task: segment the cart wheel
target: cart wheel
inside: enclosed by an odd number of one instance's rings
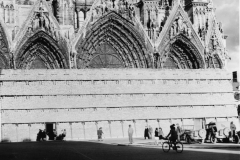
[[[235,138],[235,143],[238,144],[240,143],[240,139],[238,135],[236,135]]]
[[[183,144],[180,142],[176,142],[176,152],[178,153],[182,153],[183,151]]]
[[[162,145],[162,148],[164,152],[169,152],[170,148],[170,144],[168,142],[164,142]]]
[[[215,136],[211,136],[210,138],[210,142],[214,144],[217,142],[217,138]]]

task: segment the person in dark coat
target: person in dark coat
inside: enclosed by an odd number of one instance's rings
[[[46,131],[45,128],[42,132],[42,136],[41,137],[42,141],[46,141]]]
[[[42,137],[42,130],[40,128],[39,131],[37,135],[37,139],[35,140],[40,141]]]
[[[145,127],[144,136],[145,140],[147,136],[148,140],[149,138],[149,130],[147,126]]]

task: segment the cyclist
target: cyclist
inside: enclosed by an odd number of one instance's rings
[[[178,137],[177,132],[175,129],[175,125],[174,124],[170,126],[170,131],[166,138],[168,138],[170,135],[170,138],[169,139],[172,144],[174,144],[174,148],[172,149],[176,149],[176,141]]]

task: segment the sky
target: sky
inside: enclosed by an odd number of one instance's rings
[[[227,41],[227,48],[229,55],[231,58],[232,59],[228,61],[228,67],[227,67],[229,71],[240,71],[240,63],[239,58],[240,60],[239,40],[239,0],[213,0],[214,7],[216,8],[216,17],[218,22],[222,22],[224,33],[224,34],[228,36]]]

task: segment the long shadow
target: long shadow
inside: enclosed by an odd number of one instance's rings
[[[42,142],[20,143],[4,143],[0,144],[0,160],[156,160],[165,160],[163,159],[169,160],[173,159],[182,160],[211,160],[240,160],[240,154],[236,153],[240,149],[226,149],[225,152],[218,150],[209,150],[195,149],[197,150],[186,149],[181,153],[177,153],[171,149],[168,153],[164,153],[161,148],[148,148],[132,146],[120,146],[100,143],[92,142],[71,142],[53,141],[51,142]]]

